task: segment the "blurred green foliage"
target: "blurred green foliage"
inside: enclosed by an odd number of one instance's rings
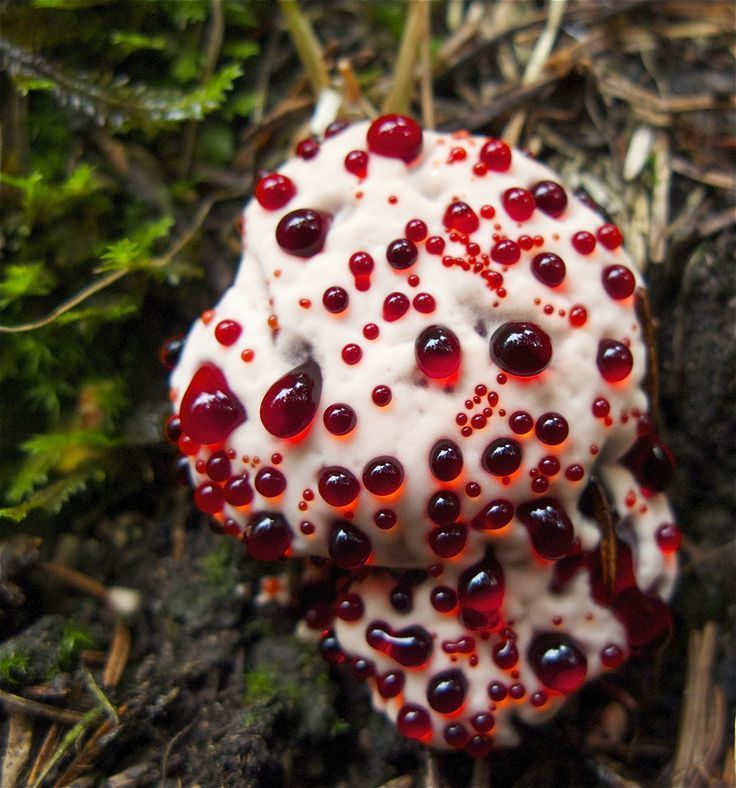
[[[0,181],[0,512],[6,527],[32,515],[34,527],[46,526],[71,496],[103,479],[108,502],[151,483],[150,458],[141,447],[158,444],[165,404],[165,372],[157,364],[157,348],[171,330],[185,326],[192,316],[176,302],[176,285],[203,273],[196,246],[178,242],[203,218],[202,203],[223,187],[200,173],[224,173],[221,182],[236,182],[228,168],[239,137],[259,101],[254,63],[274,8],[247,0],[159,0],[150,3],[101,0],[0,0],[0,117],[3,139]],[[79,508],[92,499],[75,496]]]

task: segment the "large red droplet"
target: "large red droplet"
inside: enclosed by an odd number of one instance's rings
[[[282,557],[288,549],[292,540],[292,532],[286,520],[278,513],[265,512],[254,515],[246,526],[244,540],[250,555],[258,560],[267,561],[275,561]]]
[[[537,207],[544,213],[554,218],[558,218],[564,211],[567,205],[567,195],[563,187],[559,184],[553,181],[540,181],[533,186],[531,190]]]
[[[344,569],[356,569],[363,565],[370,556],[372,546],[369,537],[349,522],[342,520],[338,520],[333,523],[328,544],[328,553],[337,566]]]
[[[479,218],[473,209],[466,202],[457,201],[450,204],[447,208],[444,214],[443,221],[444,226],[451,230],[455,230],[466,235],[474,233],[479,227]]]
[[[432,727],[430,715],[425,709],[420,706],[413,704],[405,704],[399,711],[397,717],[397,727],[400,733],[408,738],[418,740],[428,738],[432,732]]]
[[[400,159],[407,163],[413,161],[420,155],[423,143],[423,137],[421,127],[411,118],[396,114],[388,114],[379,117],[371,123],[367,133],[368,148],[372,152],[387,157]]]
[[[522,322],[508,322],[503,324],[493,333],[490,343],[490,354],[493,361],[506,372],[523,377],[529,377],[540,373],[547,367],[552,357],[552,344],[550,338],[544,330],[534,323]]]
[[[379,496],[391,495],[399,489],[404,479],[404,470],[398,459],[388,456],[381,456],[373,459],[366,464],[362,476],[364,486],[373,494]]]
[[[323,499],[332,506],[338,507],[350,505],[358,496],[360,488],[357,478],[346,468],[339,466],[328,466],[321,471],[318,478],[318,490]]]
[[[429,464],[432,474],[441,481],[447,482],[452,481],[458,477],[462,471],[463,467],[463,456],[461,450],[457,444],[451,440],[447,439],[441,439],[434,444],[429,454]]]
[[[536,206],[534,197],[532,193],[522,188],[517,187],[506,190],[502,197],[503,207],[511,218],[519,223],[528,220],[532,215]]]
[[[393,659],[400,664],[406,667],[419,667],[428,661],[433,648],[433,640],[431,634],[421,626],[411,626],[397,630],[392,629],[385,621],[372,621],[366,629],[366,640],[371,647]]]
[[[581,685],[585,679],[587,671],[587,659],[583,650],[572,638],[564,634],[556,632],[538,634],[529,646],[528,659],[532,668],[544,685],[549,688],[563,693],[571,692]]]
[[[450,669],[435,674],[428,683],[426,693],[428,703],[434,710],[445,714],[449,714],[459,710],[465,701],[468,685],[467,679],[462,671],[458,669]]]
[[[309,209],[297,209],[286,214],[279,222],[276,229],[276,240],[280,247],[286,252],[294,256],[305,258],[309,258],[321,251],[323,247],[331,219],[329,215],[320,211]]]
[[[622,300],[632,295],[636,285],[635,278],[632,272],[628,267],[621,265],[611,265],[603,269],[602,276],[602,284],[607,294],[613,299],[618,300]]]
[[[480,159],[490,170],[498,172],[506,172],[510,167],[512,158],[512,154],[511,150],[507,144],[501,140],[497,139],[489,139],[483,146],[480,153]]]
[[[611,339],[604,339],[599,342],[597,358],[597,365],[602,376],[607,382],[617,382],[626,378],[631,372],[633,365],[633,357],[628,347],[622,343]]]
[[[447,378],[456,373],[459,368],[461,360],[461,346],[458,338],[449,328],[438,325],[432,325],[422,331],[415,342],[415,356],[419,369],[428,377],[435,379]]]
[[[559,501],[554,498],[546,497],[521,504],[517,509],[517,515],[527,528],[531,542],[536,552],[542,557],[549,560],[556,560],[570,554],[573,545],[574,529],[572,522]]]
[[[485,505],[481,510],[473,519],[471,523],[474,528],[481,530],[497,530],[503,528],[511,522],[514,514],[514,507],[512,503],[503,499],[496,499]]]
[[[649,492],[662,492],[668,489],[672,482],[675,468],[674,458],[669,450],[661,440],[653,433],[649,433],[636,439],[637,440],[620,462],[631,471],[638,483]]]
[[[558,445],[564,442],[567,437],[569,431],[569,427],[566,419],[560,414],[553,412],[547,412],[540,416],[537,421],[535,427],[535,432],[538,439],[543,443],[547,445]]]
[[[458,583],[458,598],[461,608],[462,622],[470,629],[476,630],[495,626],[498,619],[497,613],[503,602],[505,589],[503,569],[490,551],[483,560],[467,569],[460,577]]]
[[[435,554],[442,558],[452,558],[460,554],[464,549],[467,539],[467,530],[465,525],[461,523],[455,523],[434,529],[430,533],[428,539],[430,547]]]
[[[255,190],[255,196],[260,205],[264,208],[272,211],[277,210],[285,206],[293,197],[296,193],[296,188],[292,180],[286,176],[278,173],[264,175],[259,181]]]
[[[485,449],[481,458],[481,462],[484,469],[494,476],[511,476],[520,466],[523,455],[522,447],[516,440],[509,438],[500,438],[491,442]]]
[[[556,254],[549,252],[544,252],[535,256],[531,263],[531,269],[533,274],[537,280],[549,287],[557,287],[564,281],[566,273],[566,267],[564,261]]]
[[[239,425],[247,419],[245,409],[228,385],[222,371],[214,365],[204,364],[194,375],[183,397],[180,411],[181,429],[191,439],[203,444],[212,444],[223,440]]]
[[[305,430],[311,423],[315,415],[321,394],[322,382],[320,367],[313,360],[293,369],[274,383],[268,390],[262,401],[260,408],[260,418],[265,428],[273,435],[280,438],[291,438]]]
[[[384,320],[388,322],[393,322],[401,318],[408,311],[410,304],[408,297],[404,294],[399,292],[395,292],[386,296],[383,304],[382,313]]]

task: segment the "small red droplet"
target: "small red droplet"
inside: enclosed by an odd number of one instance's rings
[[[367,171],[369,159],[369,155],[365,151],[359,150],[355,150],[348,153],[345,158],[344,163],[345,169],[350,173],[363,180],[367,175]]]
[[[596,242],[595,236],[586,231],[581,231],[573,234],[571,241],[573,246],[578,253],[587,256],[591,254],[595,250]]]
[[[354,365],[359,363],[362,358],[363,352],[359,345],[351,343],[344,346],[341,352],[341,355],[344,362],[349,365]]]

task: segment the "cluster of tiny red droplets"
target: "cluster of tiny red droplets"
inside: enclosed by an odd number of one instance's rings
[[[398,729],[409,738],[439,741],[477,757],[488,753],[501,704],[524,701],[539,709],[581,685],[588,673],[586,650],[563,630],[559,615],[524,645],[504,613],[505,573],[490,544],[483,558],[467,560],[467,545],[476,535],[498,538],[517,523],[525,529],[537,560],[557,565],[577,562],[590,573],[593,600],[611,607],[629,634],[629,650],[640,650],[666,630],[666,611],[636,589],[630,557],[618,566],[616,600],[605,597],[599,553],[583,552],[568,511],[553,491],[561,486],[583,488],[591,457],[574,458],[575,424],[555,409],[512,406],[515,389],[553,377],[557,347],[548,317],[559,314],[574,331],[589,325],[588,305],[577,303],[563,309],[534,296],[537,318],[508,320],[488,330],[488,377],[464,392],[451,429],[427,450],[425,471],[433,481],[423,492],[425,542],[433,562],[419,578],[400,575],[387,595],[387,610],[409,617],[419,585],[428,582],[430,602],[437,615],[457,619],[465,635],[435,643],[423,623],[395,626],[392,621],[366,620],[365,641],[371,655],[392,659],[393,669],[380,674],[373,659],[359,654],[348,658],[330,627],[334,618],[355,623],[364,618],[368,600],[341,582],[334,605],[318,604],[306,614],[307,624],[322,631],[322,654],[372,681],[382,699],[400,699],[406,683],[405,670],[424,669],[436,648],[449,656],[451,667],[426,676],[426,703],[400,703],[396,716]],[[359,430],[365,414],[355,402],[323,401],[321,365],[312,359],[279,376],[248,411],[231,388],[220,365],[203,363],[191,379],[176,414],[167,421],[166,434],[200,477],[193,496],[199,509],[215,518],[217,530],[241,538],[254,558],[271,562],[290,555],[296,531],[308,541],[323,533],[330,562],[342,572],[365,574],[377,559],[376,533],[404,527],[398,501],[416,468],[405,468],[399,457],[379,453],[357,468],[344,467],[339,443]],[[454,196],[443,208],[439,225],[426,215],[408,215],[384,248],[354,249],[319,295],[296,300],[324,320],[340,321],[363,305],[362,297],[390,272],[392,285],[380,294],[380,313],[362,317],[356,335],[339,348],[340,367],[348,377],[366,365],[363,359],[395,329],[389,325],[423,316],[413,344],[415,374],[427,385],[458,396],[465,348],[453,326],[442,323],[442,292],[419,291],[425,266],[431,286],[431,267],[456,268],[479,277],[499,306],[516,271],[529,270],[547,298],[566,292],[576,254],[595,262],[603,249],[611,264],[600,267],[599,287],[611,301],[631,303],[637,280],[617,252],[624,239],[614,224],[536,235],[524,224],[536,218],[564,223],[569,199],[563,185],[548,179],[513,185],[498,195],[496,205],[472,203]],[[648,497],[665,489],[674,471],[671,457],[639,412],[613,413],[607,389],[629,379],[635,361],[626,335],[600,339],[595,356],[600,392],[590,402],[590,415],[607,428],[631,418],[639,420],[639,438],[621,461],[642,490],[629,492],[624,505],[645,512]],[[266,173],[256,185],[255,199],[264,211],[278,212],[275,243],[297,265],[307,265],[326,248],[334,217],[323,210],[298,205],[299,185],[282,173]],[[372,122],[363,143],[345,151],[340,167],[363,184],[383,156],[413,167],[422,154],[423,134],[417,123],[401,115],[385,115]],[[515,153],[501,140],[487,139],[479,149],[458,133],[443,163],[491,182],[496,174],[513,172]],[[290,446],[298,446],[316,429],[329,436],[336,454],[302,490],[292,523],[279,509],[298,481],[288,473]],[[223,352],[232,346],[247,364],[256,357],[240,322],[210,310],[201,317]],[[280,444],[268,461],[227,448],[232,432],[254,418]],[[467,709],[472,669],[484,655],[508,678],[488,683],[486,707]],[[376,379],[367,389],[372,413],[389,413],[403,403],[387,383]],[[682,534],[672,522],[660,524],[654,537],[664,555],[678,551]],[[297,143],[296,156],[319,167],[322,140],[310,137]],[[606,668],[620,664],[626,648],[610,642],[598,656]],[[374,501],[370,524],[358,521],[355,508],[360,495]],[[315,500],[333,509],[327,523],[315,516]],[[401,212],[403,196],[397,192],[380,198]],[[326,129],[325,140],[338,135],[347,125],[338,121]],[[482,441],[480,455],[468,450],[470,437]],[[276,314],[266,321],[274,336],[280,330]],[[521,676],[521,649],[533,674]],[[577,450],[595,456],[602,447],[585,445]],[[446,566],[462,569],[457,579],[449,580]],[[172,368],[175,342],[163,356]]]

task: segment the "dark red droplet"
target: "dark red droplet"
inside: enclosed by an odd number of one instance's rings
[[[416,262],[418,255],[418,250],[415,244],[407,238],[401,238],[393,241],[387,246],[386,253],[386,258],[390,266],[397,270],[404,270],[412,266]]]
[[[623,244],[623,236],[619,228],[615,224],[610,224],[605,224],[599,228],[596,234],[598,241],[606,248],[610,250],[614,250]]]
[[[338,618],[347,621],[355,621],[360,619],[364,612],[364,604],[362,598],[357,594],[348,592],[340,595],[337,599],[335,605],[335,612]]]
[[[437,586],[430,592],[430,600],[433,607],[438,611],[442,613],[448,613],[454,610],[457,605],[457,594],[453,589],[447,586]]]
[[[354,409],[344,403],[334,403],[326,408],[323,415],[323,422],[327,430],[332,434],[341,436],[349,433],[354,429],[357,423],[357,417]]]
[[[250,555],[258,560],[267,561],[274,561],[284,556],[291,544],[292,538],[292,533],[288,523],[279,513],[257,513],[248,523],[245,530],[244,541]]]
[[[381,385],[374,387],[371,395],[373,403],[379,407],[385,407],[392,401],[392,392],[389,386]]]
[[[554,218],[561,216],[567,206],[567,195],[565,190],[560,184],[553,181],[540,181],[533,186],[531,190],[538,208],[544,213]]]
[[[388,456],[381,456],[373,459],[366,464],[362,477],[364,486],[373,494],[379,496],[387,496],[397,492],[404,480],[404,468],[396,458]]]
[[[455,523],[433,529],[430,533],[428,539],[430,547],[435,554],[442,558],[453,558],[461,553],[465,547],[467,539],[467,529],[465,525],[461,523]]]
[[[570,554],[573,548],[574,528],[571,520],[558,500],[554,498],[546,497],[524,503],[517,507],[517,516],[527,528],[531,542],[536,552],[542,557],[549,560],[556,560]]]
[[[621,664],[624,659],[624,652],[622,648],[616,644],[608,644],[601,649],[600,656],[601,662],[605,667],[614,668]]]
[[[321,394],[322,380],[320,367],[312,360],[295,368],[276,381],[267,391],[260,406],[260,418],[265,428],[273,435],[280,438],[291,438],[301,433],[311,424],[316,412]]]
[[[427,237],[428,229],[426,223],[419,219],[412,219],[405,225],[405,234],[408,239],[415,243],[418,243],[422,241]]]
[[[628,298],[634,291],[636,284],[634,276],[631,270],[625,266],[621,265],[610,265],[603,269],[602,276],[602,283],[606,292],[612,299],[621,300]]]
[[[369,156],[367,152],[360,150],[355,150],[348,153],[345,158],[344,163],[345,169],[350,173],[363,180],[367,175]]]
[[[529,377],[541,373],[550,363],[552,356],[552,343],[547,333],[534,323],[522,322],[508,322],[503,324],[493,333],[490,343],[490,354],[492,359],[500,368],[509,373],[522,377]]]
[[[222,482],[229,478],[231,470],[231,463],[225,451],[219,451],[212,454],[206,463],[206,471],[211,480],[218,482]]]
[[[383,698],[387,699],[395,697],[400,694],[403,689],[405,682],[405,674],[401,671],[390,671],[376,678],[376,687]]]
[[[265,497],[273,498],[282,494],[286,487],[286,479],[282,472],[275,468],[269,467],[265,467],[260,469],[256,475],[254,484],[258,493]]]
[[[399,319],[405,315],[409,308],[410,304],[408,297],[402,293],[395,292],[388,295],[383,302],[382,315],[384,320],[388,322],[393,322]]]
[[[672,629],[672,618],[669,606],[658,597],[648,595],[643,593],[635,585],[618,593],[613,601],[613,611],[626,628],[629,648],[635,656],[659,648],[669,639]]]
[[[405,704],[400,709],[397,716],[397,728],[402,735],[410,739],[421,740],[429,737],[432,732],[432,727],[430,715],[423,707],[413,704]]]
[[[497,614],[503,602],[505,590],[503,569],[490,551],[483,560],[463,572],[458,581],[458,598],[461,608],[462,622],[470,629],[476,630],[495,626],[498,618]]]
[[[233,506],[243,506],[249,504],[252,500],[254,495],[248,477],[248,473],[236,476],[230,478],[225,485],[224,490],[224,496],[226,501]]]
[[[543,443],[547,445],[558,445],[564,442],[567,437],[569,431],[569,427],[565,418],[559,414],[554,412],[548,412],[541,415],[537,420],[535,427],[535,432],[538,439]]]
[[[481,463],[484,469],[494,476],[510,476],[520,468],[523,455],[522,447],[516,440],[509,438],[498,438],[491,442],[484,450],[481,459]]]
[[[492,649],[492,657],[497,666],[505,670],[509,670],[517,664],[519,656],[515,642],[511,639],[505,639],[495,644]]]
[[[278,173],[264,175],[259,181],[255,190],[255,196],[260,205],[267,210],[273,211],[281,209],[293,198],[296,193],[296,188],[292,180],[286,176]]]
[[[495,725],[495,720],[492,714],[485,712],[481,712],[472,716],[471,723],[476,730],[481,733],[486,733],[492,730]]]
[[[682,541],[682,534],[678,526],[672,523],[664,523],[659,526],[655,533],[655,539],[662,552],[668,554],[677,552],[680,548]]]
[[[447,439],[441,439],[434,444],[429,453],[429,466],[433,475],[439,480],[444,482],[448,482],[452,481],[458,477],[462,471],[463,467],[463,457],[461,449],[454,441]]]
[[[489,139],[483,146],[480,152],[480,160],[490,170],[497,172],[506,172],[510,167],[512,159],[512,153],[510,147],[500,139]]]
[[[336,507],[348,506],[356,499],[360,491],[360,486],[356,477],[346,468],[339,466],[330,466],[323,469],[318,475],[318,490],[322,498],[330,505]]]
[[[287,253],[297,257],[306,258],[312,257],[323,249],[331,218],[328,214],[310,209],[297,209],[286,214],[279,222],[276,229],[276,240],[280,247]]]
[[[356,289],[361,292],[367,291],[370,287],[370,277],[374,267],[374,261],[371,255],[366,252],[358,251],[351,255],[349,262],[349,269],[354,277]]]
[[[419,370],[428,377],[435,379],[447,378],[455,374],[459,368],[461,361],[461,346],[458,338],[449,328],[438,325],[432,325],[422,331],[415,342],[415,356]]]
[[[509,239],[501,239],[491,249],[491,259],[495,262],[501,265],[511,265],[516,263],[520,260],[521,252],[519,245],[515,242]]]
[[[456,201],[450,204],[447,208],[444,214],[443,221],[444,226],[451,230],[455,230],[466,235],[470,235],[479,229],[479,220],[477,215],[473,209],[465,202]]]
[[[201,484],[195,489],[194,498],[196,506],[203,512],[209,514],[215,514],[223,509],[225,501],[222,489],[218,485],[207,482]]]
[[[315,157],[319,153],[320,147],[319,141],[314,138],[307,138],[298,142],[296,146],[296,155],[305,160],[309,160]]]
[[[176,336],[166,341],[160,349],[159,356],[162,366],[168,370],[172,370],[177,364],[184,345],[184,338],[181,336]]]
[[[383,530],[389,530],[395,526],[397,521],[396,513],[390,509],[381,509],[376,512],[374,516],[374,522],[379,529]]]
[[[617,382],[626,378],[631,372],[633,365],[633,357],[628,347],[622,343],[611,339],[604,339],[599,342],[597,357],[597,366],[603,378],[609,382]]]
[[[503,206],[507,213],[514,221],[521,222],[528,220],[533,214],[535,207],[535,201],[532,193],[522,188],[516,187],[505,190],[502,198]]]
[[[364,565],[370,556],[372,547],[369,537],[349,522],[342,520],[336,520],[332,526],[328,543],[328,552],[335,564],[342,569],[356,569]]]
[[[371,647],[393,659],[404,667],[419,667],[425,664],[429,658],[433,649],[433,639],[430,633],[422,627],[414,625],[402,629],[394,630],[385,621],[372,621],[366,629],[366,641]]]
[[[502,701],[508,696],[508,691],[506,687],[503,683],[497,681],[493,681],[488,684],[487,691],[488,695],[491,700],[497,703]]]
[[[531,269],[533,274],[537,280],[549,287],[557,287],[564,281],[566,273],[566,267],[564,261],[556,254],[549,252],[544,252],[535,256],[531,263]]]
[[[539,462],[539,468],[542,474],[548,477],[554,477],[560,470],[560,462],[558,458],[552,455],[542,458]]]
[[[344,312],[347,308],[349,304],[349,296],[347,292],[343,287],[335,286],[325,290],[322,301],[325,308],[329,313],[338,314]]]
[[[464,703],[468,687],[468,680],[460,669],[450,669],[435,674],[428,682],[426,693],[427,700],[431,708],[441,713],[448,714],[455,712],[461,708]]]
[[[415,310],[423,314],[430,314],[436,309],[436,302],[433,296],[427,293],[419,293],[414,298],[412,302]]]
[[[388,114],[379,117],[371,123],[367,133],[368,148],[372,152],[385,157],[402,159],[406,164],[414,161],[422,152],[423,138],[421,127],[411,118],[396,114]]]
[[[349,343],[342,348],[341,355],[342,358],[345,363],[352,366],[358,364],[362,358],[363,353],[361,347],[354,343]]]
[[[482,530],[497,530],[503,528],[511,522],[514,514],[514,507],[511,502],[503,499],[497,499],[491,501],[484,506],[472,520],[472,526],[477,529]]]
[[[573,234],[571,241],[574,248],[579,254],[587,256],[591,254],[595,250],[596,242],[595,236],[586,231],[581,231]]]
[[[464,726],[460,723],[452,723],[447,725],[444,732],[445,741],[453,748],[460,748],[464,746],[468,739],[469,735]]]
[[[164,427],[164,434],[166,438],[171,444],[176,445],[181,437],[182,436],[181,419],[176,415],[172,415],[167,420]]]
[[[530,665],[543,684],[550,689],[563,693],[569,693],[576,689],[584,682],[587,671],[587,659],[581,646],[569,636],[558,632],[549,632],[536,635],[529,647],[528,658]]]
[[[629,451],[621,458],[620,462],[629,469],[639,484],[648,492],[663,492],[669,488],[673,479],[675,468],[675,461],[670,451],[662,441],[653,433],[648,433],[638,438]]]
[[[228,385],[221,370],[213,365],[205,364],[198,369],[191,381],[183,397],[180,410],[181,429],[191,439],[202,444],[213,444],[225,439],[238,426],[247,419],[245,409]]]
[[[491,752],[493,745],[492,738],[482,734],[476,734],[469,739],[465,746],[465,750],[467,754],[474,758],[485,758]]]
[[[534,425],[534,422],[530,414],[524,411],[516,411],[509,416],[509,426],[514,433],[522,435],[530,432]]]
[[[401,584],[394,587],[390,592],[389,599],[392,607],[398,612],[405,614],[409,613],[413,608],[413,593],[411,587]]]

